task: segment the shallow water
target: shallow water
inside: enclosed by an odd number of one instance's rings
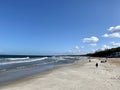
[[[5,83],[9,82],[22,78],[38,73],[48,70],[52,69],[57,66],[60,65],[74,63],[75,61],[82,60],[86,60],[86,57],[78,57],[62,56],[58,57],[58,56],[56,57],[50,57],[34,58],[27,58],[29,57],[23,58],[0,58],[0,71],[1,69],[0,78],[0,83]]]

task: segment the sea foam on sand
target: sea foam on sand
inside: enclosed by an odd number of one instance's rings
[[[52,70],[26,78],[7,85],[5,87],[5,85],[0,88],[0,90],[120,90],[120,67],[115,65],[108,61],[107,63],[99,63],[101,62],[97,59],[92,59],[91,62],[89,62],[83,63],[82,61],[78,62],[73,65],[68,65],[56,68]],[[97,69],[95,66],[95,65],[96,61],[99,65]]]

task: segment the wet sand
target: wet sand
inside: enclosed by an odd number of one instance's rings
[[[47,71],[39,74],[35,75],[19,80],[15,82],[0,86],[0,90],[119,90],[120,88],[120,64],[117,63],[120,63],[120,58],[116,59],[108,59],[107,63],[100,63],[100,60],[97,58],[93,58],[95,59],[91,59],[91,62],[88,62],[87,60],[84,62],[81,61],[76,63],[72,65],[67,65],[58,67],[52,70]],[[95,64],[98,63],[98,68],[95,67]],[[104,60],[104,58],[101,58],[101,60]],[[117,61],[112,61],[115,60]]]

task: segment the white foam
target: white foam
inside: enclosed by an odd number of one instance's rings
[[[26,60],[31,58],[27,57],[24,57],[26,58],[4,58],[7,60],[14,60],[12,61],[17,60]]]
[[[52,59],[59,61],[60,60],[66,60],[64,56],[57,57],[53,56]]]
[[[32,59],[24,60],[15,61],[5,62],[1,62],[0,65],[12,64],[19,63],[23,63],[32,62],[44,60],[48,58],[49,57],[45,57],[41,58]]]

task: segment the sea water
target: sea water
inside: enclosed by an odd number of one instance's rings
[[[50,57],[46,57],[34,58],[36,57],[32,58],[28,57],[20,58],[0,58],[0,83],[5,83],[9,82],[22,78],[38,73],[48,70],[52,69],[57,66],[60,65],[67,64],[71,64],[79,60],[83,60],[87,59],[85,57],[75,56],[54,56]]]

